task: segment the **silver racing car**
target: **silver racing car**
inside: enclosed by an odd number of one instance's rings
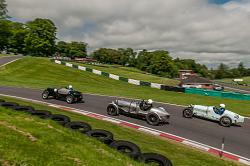
[[[133,116],[137,116],[135,117],[146,119],[147,122],[151,125],[157,125],[160,123],[167,123],[169,122],[170,114],[162,107],[153,107],[153,102],[150,98],[149,100],[145,100],[137,101],[134,100],[130,101],[120,100],[116,100],[111,103],[107,106],[107,111],[108,115],[115,116],[120,115],[118,114],[123,114]]]

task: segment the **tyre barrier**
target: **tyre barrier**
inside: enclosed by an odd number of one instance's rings
[[[112,143],[113,141],[113,133],[110,132],[106,130],[98,129],[94,129],[96,130],[92,130],[86,133],[87,135],[87,136],[95,138],[100,141],[108,145]]]
[[[158,164],[160,166],[172,166],[172,162],[169,159],[162,155],[155,153],[144,153],[140,155],[140,159],[139,159],[140,161],[145,163],[148,164]]]
[[[92,130],[91,126],[88,124],[84,122],[76,121],[72,121],[74,122],[69,122],[64,125],[66,128],[70,128],[71,129],[79,132],[84,134]]]
[[[29,106],[22,106],[17,103],[13,102],[6,102],[5,100],[1,99],[0,100],[0,106],[11,109],[14,111],[23,112],[27,113],[34,116],[37,116],[42,119],[50,119],[57,122],[59,124],[74,131],[76,131],[86,135],[92,138],[95,138],[100,141],[112,148],[125,155],[137,161],[142,162],[146,164],[152,164],[162,166],[173,166],[172,162],[166,157],[160,154],[156,153],[141,153],[141,151],[139,147],[134,143],[128,141],[122,140],[115,140],[114,141],[112,132],[105,130],[100,129],[96,129],[92,130],[92,127],[87,123],[79,121],[73,121],[71,122],[69,117],[65,115],[59,114],[53,114],[49,111],[45,110],[35,110],[33,107]]]
[[[40,117],[42,119],[47,119],[48,118],[53,114],[49,111],[45,110],[36,110],[30,114],[33,115]]]
[[[70,118],[67,116],[59,114],[53,114],[47,118],[55,121],[59,124],[63,126],[67,123],[70,122]]]
[[[119,141],[113,141],[110,145],[111,148],[115,149],[120,152],[130,157],[130,158],[137,159],[138,159],[141,154],[141,150],[140,149],[137,145],[131,142],[122,140],[117,140]]]

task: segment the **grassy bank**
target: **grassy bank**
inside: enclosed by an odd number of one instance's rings
[[[105,64],[99,65],[92,65],[88,64],[78,63],[71,62],[71,63],[87,67],[89,68],[98,70],[113,74],[128,78],[135,79],[148,82],[157,83],[174,86],[178,85],[179,81],[173,79],[161,77],[145,72],[142,71],[133,67],[126,67],[119,65],[109,65]]]
[[[110,165],[139,166],[144,164],[138,163],[111,149],[107,146],[95,140],[69,130],[60,126],[54,122],[37,118],[24,113],[14,112],[0,107],[0,162],[3,165],[7,163],[10,165],[87,165],[92,166],[101,165],[106,166]],[[111,131],[114,135],[116,140],[122,139],[137,143],[143,152],[154,152],[162,154],[166,156],[177,166],[191,166],[196,165],[209,166],[213,165],[220,166],[235,166],[240,164],[230,161],[224,160],[206,153],[166,140],[160,139],[154,136],[149,135],[136,131],[118,126],[111,123],[98,120],[72,113],[66,112],[39,104],[35,104],[5,97],[0,97],[9,101],[18,102],[19,104],[32,106],[38,109],[43,109],[51,111],[53,113],[60,113],[69,116],[73,122],[73,120],[79,120],[87,122],[95,129],[105,129]]]
[[[243,82],[250,85],[250,76],[248,77],[244,77],[240,78],[243,79]],[[233,80],[234,79],[220,79],[222,80],[218,80],[220,81],[232,83],[234,83]]]
[[[39,88],[41,89],[49,87],[54,87],[63,86],[71,84],[77,89],[85,93],[94,93],[99,94],[121,96],[135,98],[145,98],[143,99],[151,98],[156,101],[166,102],[170,103],[186,105],[191,104],[218,105],[221,103],[225,103],[228,109],[239,113],[243,115],[250,115],[250,101],[245,101],[237,100],[203,96],[172,92],[155,89],[148,87],[142,87],[133,85],[123,82],[114,80],[101,76],[100,76],[61,65],[55,64],[51,62],[47,59],[41,58],[36,58],[26,57],[18,61],[12,63],[4,67],[0,68],[0,85],[13,86],[24,87]]]

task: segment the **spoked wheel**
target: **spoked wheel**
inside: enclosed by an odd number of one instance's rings
[[[191,109],[187,108],[183,110],[183,116],[186,118],[191,118],[193,115],[193,111]]]
[[[232,123],[232,120],[228,117],[225,116],[221,118],[219,122],[220,124],[221,125],[225,127],[230,127]]]
[[[42,98],[44,99],[48,99],[49,97],[49,91],[45,90],[42,94]]]
[[[151,113],[147,114],[146,118],[147,122],[151,125],[158,125],[160,123],[160,119],[159,119],[158,115],[157,115],[154,113]]]
[[[69,94],[66,98],[66,102],[69,104],[72,104],[74,100],[72,96],[70,95]]]

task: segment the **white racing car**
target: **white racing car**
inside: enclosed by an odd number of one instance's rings
[[[243,123],[244,121],[244,117],[240,115],[225,109],[222,111],[220,110],[221,108],[214,106],[209,106],[195,105],[191,105],[189,106],[183,110],[183,116],[186,118],[190,118],[194,116],[208,119],[213,120],[219,122],[219,124],[225,127],[228,127],[232,125],[232,124],[236,124]],[[225,106],[226,105],[222,104],[221,105],[225,107]]]

